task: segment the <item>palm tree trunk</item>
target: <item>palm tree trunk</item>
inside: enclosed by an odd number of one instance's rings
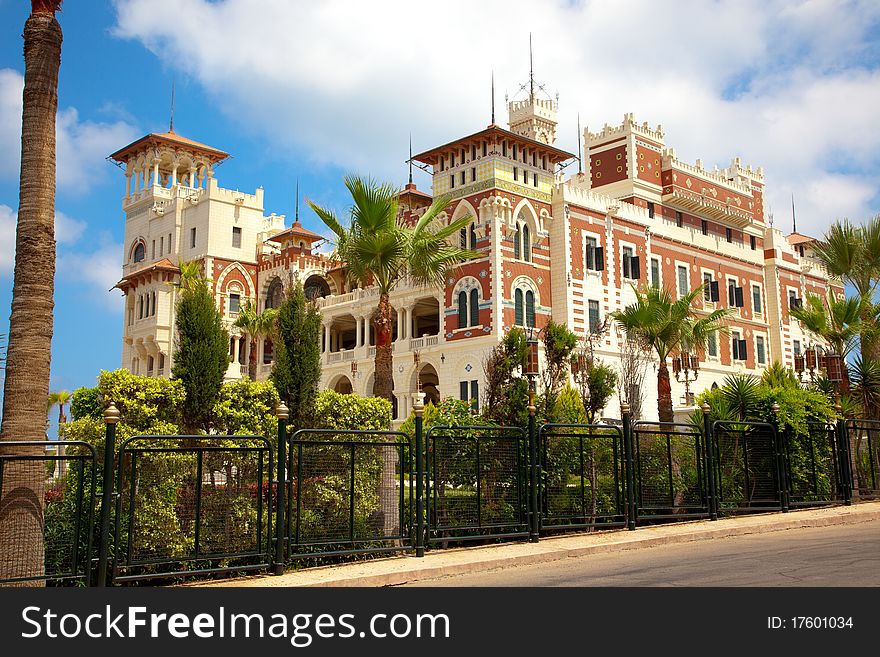
[[[664,358],[659,364],[657,376],[658,382],[658,418],[660,422],[673,422],[674,418],[671,391],[671,385],[669,372]]]
[[[257,343],[256,339],[251,340],[248,361],[248,374],[251,381],[256,381],[257,375]]]
[[[392,331],[391,306],[388,294],[383,292],[380,297],[376,315],[374,321],[374,326],[376,334],[376,351],[374,363],[375,371],[373,396],[385,398],[393,402],[393,394]]]
[[[53,305],[55,258],[54,220],[55,210],[55,128],[62,31],[54,15],[58,2],[34,0],[24,31],[25,82],[23,99],[20,191],[12,304],[0,440],[45,440],[46,402],[49,392],[50,354],[53,325]],[[5,468],[0,495],[0,578],[39,577],[44,573],[43,513],[45,470],[43,463],[36,461],[19,461],[16,466]],[[15,452],[40,454],[41,449],[37,447]]]

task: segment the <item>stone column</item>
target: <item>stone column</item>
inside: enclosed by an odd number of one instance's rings
[[[126,198],[130,198],[131,194],[131,182],[132,174],[130,171],[126,173]]]
[[[153,162],[153,180],[152,184],[155,186],[160,186],[159,167],[159,160],[155,159]]]
[[[191,188],[195,188],[196,182],[196,171],[195,167],[191,167],[189,170],[189,185]]]
[[[178,182],[178,177],[177,179],[178,171],[178,165],[174,164],[172,169],[171,180],[171,187],[173,188],[177,186]]]
[[[356,337],[355,348],[360,347],[362,339],[362,317],[356,317]]]

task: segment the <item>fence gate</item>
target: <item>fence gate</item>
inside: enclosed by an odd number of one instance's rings
[[[269,441],[259,436],[136,436],[123,441],[118,452],[117,496],[111,579],[118,582],[187,575],[265,569],[271,563],[273,453]]]
[[[472,426],[433,426],[426,434],[427,464],[425,499],[428,503],[428,520],[427,543],[500,537],[528,537],[526,432],[519,428]]]
[[[837,437],[837,428],[834,424],[809,423],[807,436],[800,438],[788,431],[783,438],[787,482],[789,487],[789,506],[794,507],[802,507],[824,505],[843,501],[843,479]]]
[[[703,432],[695,425],[678,423],[638,422],[633,425],[633,442],[635,451],[637,508],[638,519],[674,519],[706,517],[710,514],[708,486]]]
[[[784,502],[782,461],[775,427],[768,423],[717,421],[712,424],[716,473],[717,499],[720,512],[760,511],[783,510]]]
[[[0,584],[12,584],[43,580],[48,584],[90,584],[92,571],[94,495],[96,456],[94,447],[82,441],[4,441],[0,446],[0,536],[14,537],[15,550],[0,555]]]
[[[846,425],[852,456],[853,487],[858,491],[860,499],[875,499],[880,498],[880,421],[864,420],[849,420]]]
[[[539,451],[541,471],[540,490],[541,528],[548,530],[588,528],[594,527],[607,528],[624,526],[626,522],[626,503],[624,495],[624,460],[623,433],[619,427],[603,425],[544,424],[539,433]]]
[[[295,432],[289,441],[287,497],[287,559],[407,550],[412,547],[412,527],[414,492],[412,466],[412,452],[408,436],[404,433],[391,431],[319,430],[307,429]]]

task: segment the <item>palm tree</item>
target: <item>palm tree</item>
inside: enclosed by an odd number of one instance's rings
[[[335,213],[309,201],[310,207],[336,235],[336,257],[346,265],[349,278],[359,285],[377,285],[379,294],[378,306],[373,319],[376,338],[375,371],[373,395],[393,400],[391,291],[406,277],[417,283],[443,285],[447,274],[459,263],[473,256],[472,252],[460,248],[449,239],[470,223],[470,215],[442,226],[441,215],[449,204],[447,199],[436,199],[414,225],[407,224],[398,212],[398,193],[395,187],[354,176],[347,176],[344,180],[353,200],[348,227],[343,226]]]
[[[815,336],[827,342],[834,352],[842,357],[844,364],[846,358],[856,346],[861,326],[865,302],[863,297],[851,297],[835,298],[831,293],[825,301],[817,294],[808,293],[805,306],[790,309],[792,316],[799,320],[806,329]],[[842,367],[841,394],[849,393],[850,383],[847,367]]]
[[[249,349],[248,368],[248,374],[251,381],[256,381],[257,373],[257,345],[260,339],[273,334],[278,309],[267,308],[262,312],[257,312],[256,304],[247,301],[241,309],[233,325],[246,333],[251,340]]]
[[[627,337],[633,337],[642,347],[653,350],[658,358],[658,417],[660,422],[673,422],[674,418],[667,358],[675,352],[703,349],[711,334],[726,331],[726,319],[732,313],[731,309],[719,309],[705,315],[698,314],[692,303],[703,293],[703,285],[676,300],[671,290],[651,286],[642,291],[634,287],[636,302],[619,311],[615,311],[610,314],[622,327]]]
[[[62,32],[54,14],[60,4],[59,0],[32,0],[32,10],[24,28],[25,85],[23,93],[20,198],[17,224],[15,265],[0,440],[45,440],[46,403],[49,390],[55,262],[54,230],[56,163],[56,120]],[[44,466],[36,460],[5,468],[0,496],[0,579],[19,577],[40,578],[44,573],[43,508]],[[42,448],[34,447],[17,453],[39,454]]]
[[[58,418],[59,427],[66,422],[65,407],[71,403],[72,399],[72,395],[69,391],[64,390],[50,393],[48,397],[48,406],[50,411],[57,404],[59,413]]]
[[[824,239],[814,244],[813,249],[817,256],[823,263],[831,274],[840,278],[854,287],[862,304],[861,351],[865,357],[878,357],[878,344],[875,324],[872,320],[876,314],[871,312],[875,294],[880,282],[880,214],[863,225],[854,225],[845,219],[834,223],[825,234]]]

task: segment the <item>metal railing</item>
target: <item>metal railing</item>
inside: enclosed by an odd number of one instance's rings
[[[428,503],[428,528],[427,543],[432,544],[462,540],[529,536],[528,523],[526,434],[522,429],[513,427],[472,426],[432,426],[426,434],[427,461],[425,497]]]
[[[620,527],[626,524],[624,436],[620,427],[600,425],[544,424],[539,431],[541,530]]]
[[[14,542],[17,549],[0,554],[3,575],[0,584],[17,584],[38,581],[59,585],[64,584],[90,585],[92,576],[94,494],[96,478],[96,452],[93,446],[81,441],[4,441],[0,446],[0,532],[6,546]]]
[[[775,427],[770,423],[717,421],[712,424],[712,436],[715,458],[714,468],[717,485],[717,507],[719,511],[729,512],[783,510],[788,509],[783,456]]]
[[[118,452],[115,514],[111,582],[124,582],[155,578],[169,578],[187,575],[267,569],[271,565],[273,449],[268,440],[260,436],[152,436],[133,436],[121,444]]]
[[[880,421],[860,420],[851,420],[846,423],[846,431],[848,438],[848,446],[851,451],[852,484],[861,499],[873,499],[880,498]]]
[[[323,430],[305,429],[293,434],[288,443],[287,518],[286,559],[407,550],[412,547],[412,451],[407,434],[392,431]]]

